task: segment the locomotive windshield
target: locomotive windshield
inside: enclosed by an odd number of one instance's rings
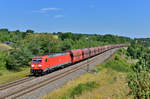
[[[42,61],[41,57],[40,59],[32,59],[32,63],[38,63],[42,62]]]

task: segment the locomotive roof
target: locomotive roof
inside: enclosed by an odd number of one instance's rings
[[[68,54],[66,52],[63,52],[59,53],[53,53],[48,55],[48,57],[52,57],[65,55]]]
[[[43,58],[47,56],[47,55],[43,56],[36,56],[31,58]]]
[[[62,52],[60,53],[52,53],[47,55],[41,56],[31,57],[34,58],[39,58],[52,57],[65,55],[68,53],[66,52]]]

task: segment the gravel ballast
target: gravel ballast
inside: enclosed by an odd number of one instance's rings
[[[107,59],[116,52],[119,48],[114,48],[116,49],[112,49],[101,54],[84,61],[81,62],[68,67],[54,72],[47,75],[41,77],[37,77],[37,78],[27,82],[25,82],[16,86],[14,86],[5,90],[1,90],[0,93],[0,99],[8,94],[10,94],[16,91],[18,91],[18,93],[13,96],[7,98],[10,99],[11,99],[20,94],[19,90],[24,90],[24,88],[29,88],[27,87],[36,85],[36,83],[46,80],[49,78],[50,78],[50,79],[56,75],[58,75],[64,72],[69,72],[72,68],[81,66],[84,63],[90,62],[90,60],[95,59],[96,59],[96,60],[88,65],[88,69],[87,66],[84,67],[72,73],[67,75],[67,76],[61,78],[46,85],[35,90],[24,95],[18,98],[21,99],[39,99],[43,96],[55,89],[60,87],[66,83],[68,81],[80,76],[81,75],[87,72],[88,71],[87,69],[91,70],[98,64],[100,64]]]
[[[39,99],[43,96],[49,93],[53,90],[62,86],[68,81],[80,76],[81,75],[87,72],[87,67],[85,67],[77,71],[62,78],[47,85],[41,88],[40,88],[37,90],[33,92],[27,94],[24,96],[18,98],[20,99]],[[97,56],[96,55],[97,59],[94,63],[89,64],[89,70],[91,70],[96,66],[94,65],[100,64],[107,59],[116,52],[119,48],[115,48],[117,49],[113,49],[103,53]]]

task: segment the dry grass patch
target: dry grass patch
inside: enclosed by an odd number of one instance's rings
[[[43,97],[43,99],[69,99],[73,97],[70,97],[70,96],[72,89],[80,84],[83,84],[89,82],[94,82],[98,83],[98,87],[94,89],[90,90],[86,90],[80,95],[75,96],[74,98],[77,99],[125,99],[130,98],[127,96],[128,92],[128,87],[125,79],[126,77],[126,73],[123,73],[115,71],[111,69],[103,69],[102,71],[96,74],[93,74],[87,73],[74,80],[70,81],[64,86],[61,88],[57,89],[53,91],[49,94]]]
[[[101,65],[102,66],[97,65],[95,70],[93,70],[97,72],[95,73],[86,73],[75,79],[66,83],[64,86],[55,90],[43,97],[43,99],[132,99],[132,96],[128,96],[129,90],[128,85],[126,81],[126,77],[127,75],[131,70],[129,67],[132,65],[128,63],[126,59],[121,56],[117,54],[115,54],[108,60]],[[76,88],[80,85],[83,85],[89,82],[94,82],[99,85],[95,88],[90,89],[82,90],[81,94],[77,94],[74,96],[71,94],[74,90]],[[82,86],[78,89],[82,89]]]
[[[100,87],[96,89],[91,92],[88,91],[83,94],[82,95],[77,97],[76,99],[131,99],[133,98],[128,96],[129,89],[126,82],[126,74],[124,73],[115,73],[111,78],[111,75],[107,76],[107,78],[100,82],[101,86]],[[103,75],[107,75],[107,71],[108,72],[107,70],[106,74]]]
[[[5,44],[0,43],[0,49],[3,50],[9,50],[13,48]]]

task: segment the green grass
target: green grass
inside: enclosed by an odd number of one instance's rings
[[[130,65],[125,58],[122,57],[117,54],[116,53],[113,57],[106,62],[105,62],[100,66],[98,68],[99,71],[103,69],[104,68],[112,69],[117,71],[120,72],[127,72],[131,71],[130,66]]]
[[[98,84],[96,82],[92,81],[92,82],[81,83],[74,87],[75,88],[68,89],[70,90],[70,94],[68,98],[68,95],[65,95],[60,98],[62,99],[70,99],[70,98],[74,99],[75,97],[76,96],[81,95],[83,92],[87,91],[91,91],[93,89],[98,87]]]
[[[82,85],[82,83],[77,86],[76,87],[72,89],[71,96],[71,97],[75,97],[74,96],[82,94],[82,92],[87,91],[85,90],[90,90],[97,87],[99,85],[95,82],[88,82],[84,83]]]
[[[0,84],[4,84],[12,81],[18,80],[22,78],[26,77],[30,74],[29,70],[30,72],[30,68],[21,68],[23,69],[19,72],[10,71],[5,69],[6,70],[0,70]]]
[[[125,55],[117,52],[117,53],[113,55],[110,59],[104,62],[100,65],[96,65],[96,68],[90,72],[80,76],[80,77],[68,82],[64,86],[60,88],[55,90],[43,97],[43,99],[109,99],[107,98],[114,99],[132,99],[132,95],[131,97],[127,96],[129,89],[127,85],[126,87],[126,77],[129,71],[131,71],[130,66],[131,68],[131,63],[127,63],[128,59],[125,58]]]

